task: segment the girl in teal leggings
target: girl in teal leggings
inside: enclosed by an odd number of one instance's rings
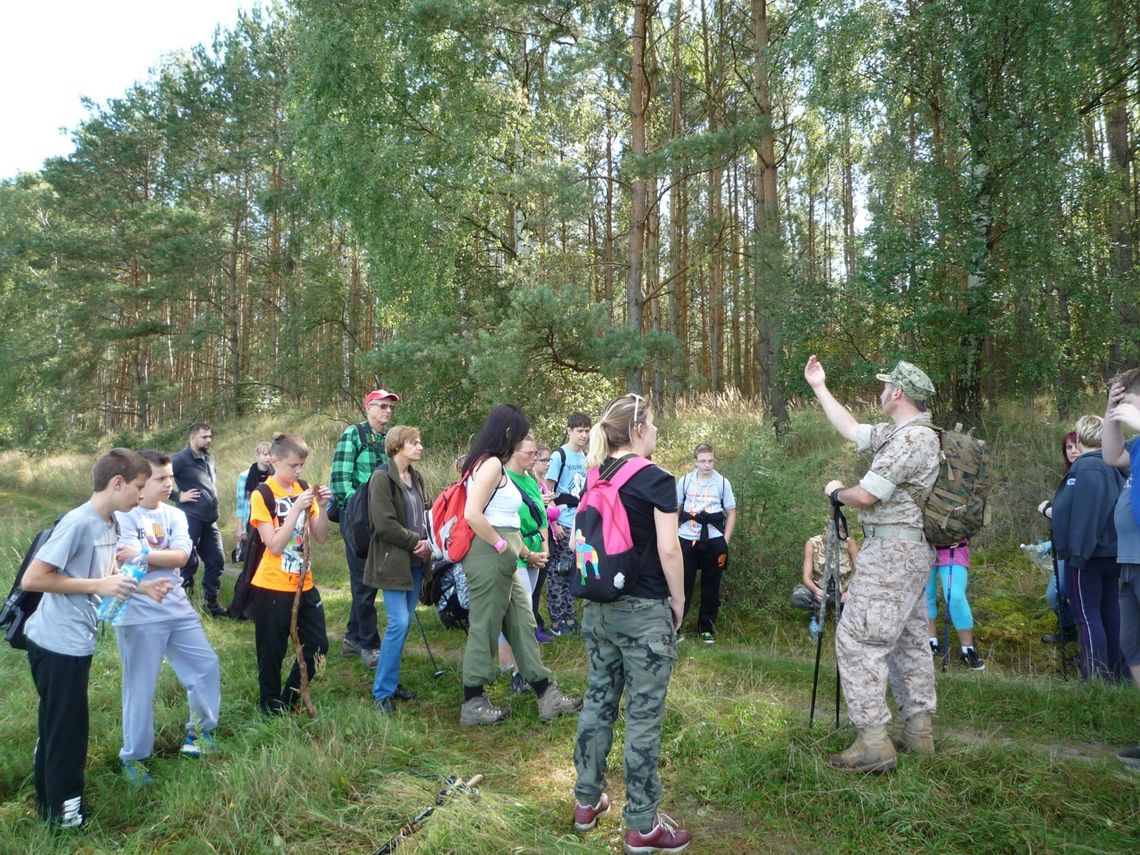
[[[974,647],[972,611],[966,596],[969,561],[969,551],[968,540],[955,545],[937,547],[937,554],[927,587],[928,625],[929,641],[933,655],[939,655],[939,647],[937,623],[937,582],[940,578],[944,598],[947,602],[950,618],[956,630],[961,647],[962,662],[974,670],[985,670],[985,663],[977,655]]]

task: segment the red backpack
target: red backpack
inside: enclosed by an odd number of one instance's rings
[[[467,489],[466,482],[473,472],[475,467],[464,472],[458,481],[447,487],[433,502],[430,517],[430,538],[434,546],[451,562],[461,562],[468,552],[476,535],[465,518],[465,508],[467,497]]]
[[[634,548],[628,516],[618,491],[641,470],[652,464],[646,458],[631,455],[625,458],[603,479],[598,468],[588,472],[586,489],[579,503],[570,547],[574,552],[576,573],[571,574],[571,592],[573,596],[598,602],[612,602],[632,587],[639,573],[641,557]]]

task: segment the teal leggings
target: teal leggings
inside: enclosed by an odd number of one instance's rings
[[[951,570],[949,565],[933,566],[926,591],[928,619],[934,620],[937,616],[937,593],[936,578],[940,576],[944,599],[948,600],[951,620],[956,630],[973,630],[972,613],[966,595],[968,571],[965,566],[954,564]],[[947,591],[948,581],[952,584],[952,590]]]

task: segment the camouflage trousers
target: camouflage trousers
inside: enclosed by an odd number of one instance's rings
[[[623,689],[626,695],[624,756],[623,761],[627,801],[623,813],[627,828],[646,829],[652,826],[662,794],[658,770],[661,731],[666,694],[676,653],[671,613],[668,601],[623,596],[613,603],[585,603],[582,631],[588,658],[587,683],[574,751],[577,780],[574,793],[579,804],[596,804],[606,785],[605,773]]]
[[[883,726],[892,718],[885,698],[888,682],[892,690],[902,719],[918,713],[934,713],[936,704],[934,670],[927,639],[925,591],[934,554],[926,543],[868,537],[859,553],[855,573],[836,633],[836,653],[850,721],[858,728]]]
[[[570,586],[570,577],[574,567],[575,553],[569,546],[569,535],[552,545],[547,580],[547,599],[549,616],[552,624],[557,625],[574,619],[574,606]]]

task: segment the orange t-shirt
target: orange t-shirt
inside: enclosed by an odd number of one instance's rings
[[[290,539],[281,555],[275,555],[266,547],[250,584],[269,590],[291,592],[297,589],[297,579],[303,565],[304,536],[304,516],[298,516],[296,526]],[[294,482],[288,490],[279,483],[274,475],[265,481],[275,499],[275,513],[271,513],[259,491],[251,493],[251,524],[256,527],[261,522],[268,522],[278,529],[278,518],[283,519],[289,512],[296,497],[304,491],[299,482]],[[309,516],[315,520],[319,514],[319,504],[315,500],[309,508]],[[311,572],[305,578],[304,590],[310,590],[314,585]]]

